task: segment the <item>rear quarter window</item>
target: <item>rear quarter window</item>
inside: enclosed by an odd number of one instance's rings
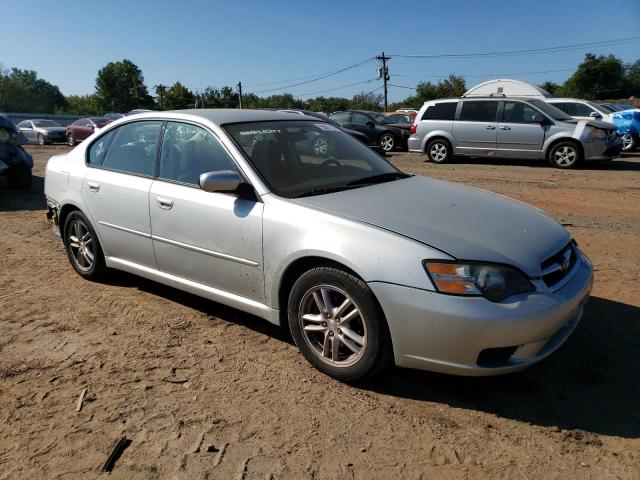
[[[103,161],[107,150],[114,133],[114,130],[112,130],[107,133],[96,140],[90,147],[88,152],[87,161],[88,165],[101,166]]]
[[[424,113],[421,120],[454,120],[456,110],[457,106],[457,102],[442,102],[429,106]]]

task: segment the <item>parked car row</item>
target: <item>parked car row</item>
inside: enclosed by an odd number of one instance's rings
[[[562,105],[566,99],[535,99],[524,97],[507,97],[501,96],[479,97],[475,96],[427,101],[421,108],[411,129],[412,134],[408,141],[409,151],[426,153],[429,160],[435,163],[444,163],[456,155],[475,157],[499,157],[533,159],[545,159],[558,168],[574,168],[583,161],[596,160],[611,160],[617,157],[622,149],[622,142],[614,124],[602,121],[591,115],[581,119],[573,117],[556,107],[556,103]]]
[[[367,137],[369,146],[376,147],[385,152],[390,152],[399,148],[402,149],[407,149],[407,140],[410,135],[411,123],[398,123],[396,118],[390,118],[380,112],[376,112],[360,110],[349,110],[331,113],[328,118],[338,123],[341,127],[360,132]]]

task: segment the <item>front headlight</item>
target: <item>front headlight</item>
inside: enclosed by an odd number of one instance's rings
[[[423,263],[425,269],[436,287],[438,292],[448,294],[470,296],[482,296],[494,302],[500,301],[514,294],[529,292],[535,289],[523,273],[514,268],[502,265],[465,262],[431,261],[426,259]]]

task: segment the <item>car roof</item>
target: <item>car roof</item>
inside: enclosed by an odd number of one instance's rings
[[[188,117],[205,120],[218,125],[232,123],[286,120],[301,120],[301,115],[298,113],[289,113],[267,110],[239,109],[187,109],[185,110],[176,110],[135,114],[135,118],[156,118],[160,117],[171,118],[183,118]],[[132,119],[134,116],[130,116],[126,119]]]
[[[554,98],[550,98],[544,99],[548,102],[561,101],[572,101],[589,103],[589,101],[584,99],[570,98],[564,98],[552,97]]]

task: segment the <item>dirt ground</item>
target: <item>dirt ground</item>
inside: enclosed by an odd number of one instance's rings
[[[376,380],[356,388],[339,383],[315,371],[277,328],[247,314],[126,274],[115,273],[106,285],[84,281],[71,269],[60,241],[53,235],[44,215],[43,172],[47,157],[68,147],[28,147],[36,160],[34,186],[28,194],[11,189],[0,178],[0,479],[87,479],[107,476],[99,470],[122,435],[132,440],[115,465],[110,478],[241,479],[390,479],[464,479],[487,478],[522,479],[640,479],[640,155],[572,171],[555,170],[541,162],[462,160],[443,166],[424,163],[421,155],[397,154],[391,160],[404,170],[482,187],[534,204],[559,218],[594,262],[596,278],[592,297],[577,331],[555,355],[523,373],[493,378],[462,378],[394,368]],[[88,389],[82,410],[76,413],[76,400],[83,389]]]

